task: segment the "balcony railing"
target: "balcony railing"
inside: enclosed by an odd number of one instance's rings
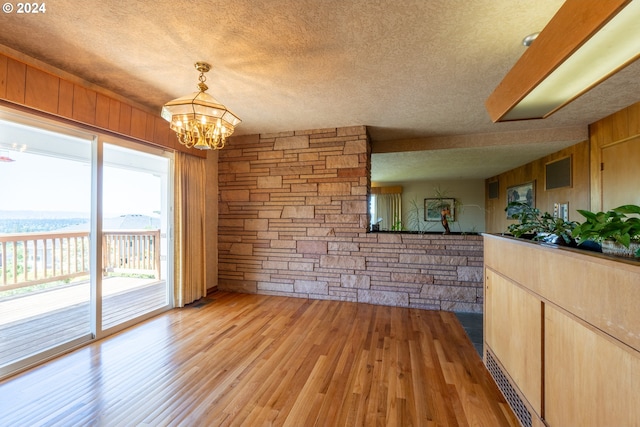
[[[90,259],[89,252],[89,232],[48,232],[40,233],[5,234],[0,236],[0,292],[44,283],[68,280],[82,276],[88,276]],[[119,230],[115,231],[103,231],[102,247],[103,261],[103,274],[141,274],[160,279],[160,230]]]
[[[106,273],[120,273],[143,274],[154,275],[154,278],[160,280],[160,230],[131,230],[127,231],[120,230],[116,231],[103,231],[103,245],[102,249],[103,257],[103,268]]]

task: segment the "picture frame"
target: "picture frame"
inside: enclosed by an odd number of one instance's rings
[[[523,203],[531,207],[535,207],[535,180],[529,182],[507,188],[507,205],[513,202],[518,202]],[[517,207],[507,206],[507,218],[510,219],[513,215],[518,213],[520,209]]]
[[[455,221],[455,198],[424,198],[424,220],[431,222],[440,222],[442,218],[441,217],[441,212],[444,208],[448,208],[449,212],[447,216],[448,221]]]

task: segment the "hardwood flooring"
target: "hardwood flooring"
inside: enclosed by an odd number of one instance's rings
[[[94,425],[115,426],[264,426],[517,426],[517,422],[453,313],[360,304],[218,292],[190,307],[173,310],[0,383],[0,426]]]
[[[24,296],[18,298],[0,300],[0,368],[58,345],[90,334],[89,284],[86,283]],[[105,281],[112,290],[107,287],[103,305],[103,330],[167,305],[165,282],[158,282],[151,280],[137,281],[124,278],[111,278]]]

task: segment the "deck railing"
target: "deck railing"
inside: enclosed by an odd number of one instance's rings
[[[103,231],[103,244],[102,248],[103,258],[103,267],[106,272],[141,274],[153,274],[156,279],[160,279],[160,230],[120,230],[116,231]]]
[[[0,234],[0,291],[4,291],[29,286],[56,281],[62,281],[82,276],[88,276],[90,259],[89,252],[89,232],[47,232],[43,233]],[[116,231],[103,231],[102,247],[103,259],[103,274],[122,273],[151,275],[160,280],[160,230],[118,230]]]

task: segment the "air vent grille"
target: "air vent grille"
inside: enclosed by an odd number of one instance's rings
[[[493,357],[490,352],[486,352],[487,369],[491,374],[499,388],[523,427],[532,427],[532,419],[530,413],[511,384],[502,371],[500,367]]]

